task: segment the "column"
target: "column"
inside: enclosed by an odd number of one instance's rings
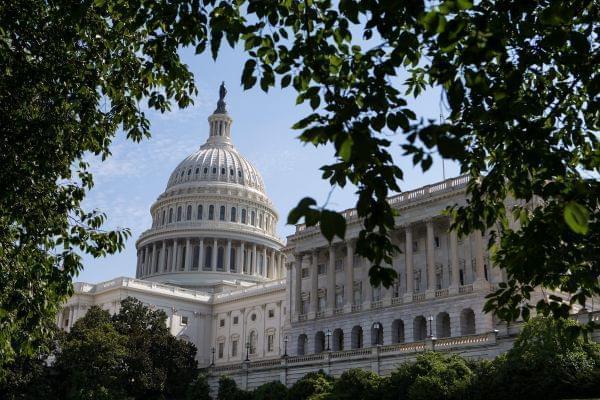
[[[302,306],[302,278],[301,274],[303,257],[301,255],[297,255],[293,263],[292,268],[296,269],[293,271],[295,279],[295,292],[296,312],[296,316],[297,316],[303,313]]]
[[[267,272],[267,252],[266,247],[263,247],[262,256],[262,276],[265,277],[268,275]]]
[[[138,250],[137,253],[137,257],[136,274],[136,278],[140,278],[142,274],[141,271],[141,267],[142,263],[141,254],[142,254],[141,250]]]
[[[276,261],[276,251],[272,249],[270,260],[270,265],[269,263],[271,273],[270,278],[273,279],[277,279],[279,278],[278,269]]]
[[[199,252],[198,269],[201,270],[204,268],[204,242],[203,238],[200,238],[199,241]]]
[[[484,266],[485,261],[484,258],[484,245],[482,237],[483,233],[479,229],[473,232],[474,238],[475,249],[476,265],[476,276],[475,283],[482,283],[486,282]]]
[[[173,254],[171,266],[170,270],[172,271],[176,271],[177,267],[177,262],[179,250],[178,247],[178,243],[176,239],[174,240],[173,249]]]
[[[217,263],[217,249],[218,243],[216,238],[214,239],[213,239],[212,258],[211,263],[212,261],[211,269],[212,271],[216,271]]]
[[[335,248],[332,244],[329,247],[329,263],[327,271],[327,285],[328,283],[327,291],[327,296],[328,314],[332,316],[333,311],[336,307],[335,300],[336,280],[335,267]]]
[[[318,309],[317,307],[318,301],[318,251],[313,252],[310,269],[311,284],[310,301],[310,312],[309,319],[314,318]]]
[[[184,270],[186,271],[190,271],[191,269],[191,265],[192,255],[193,251],[190,242],[190,238],[186,238],[185,259]]]
[[[408,225],[405,228],[405,250],[406,288],[406,292],[404,296],[404,301],[412,301],[412,296],[414,292],[414,276],[413,253],[413,241],[412,226]]]
[[[230,267],[230,261],[232,242],[231,244],[231,239],[227,239],[227,244],[225,252],[224,263],[225,271],[230,272],[231,272]]]
[[[149,275],[149,271],[148,273],[149,267],[149,255],[148,246],[145,246],[144,249],[144,267],[145,275]]]
[[[350,312],[353,302],[353,296],[354,274],[354,267],[353,263],[354,259],[354,252],[353,241],[349,240],[346,243],[346,252],[345,275],[344,297],[345,307],[345,312]]]
[[[156,248],[156,243],[155,241],[152,245],[152,249],[150,267],[150,273],[154,273],[157,260],[156,253],[157,249]]]
[[[253,275],[258,275],[257,266],[257,245],[255,244],[253,244],[252,249],[252,267]]]
[[[435,283],[435,272],[434,249],[434,233],[433,220],[429,218],[426,222],[426,257],[427,279],[427,287],[428,297],[434,297],[434,293],[436,288]]]
[[[448,291],[452,294],[458,293],[458,288],[460,285],[460,276],[458,256],[458,242],[457,233],[454,229],[449,232],[450,240],[450,254],[451,276],[451,283]]]
[[[162,243],[160,255],[159,260],[159,272],[164,272],[165,270],[166,245],[166,241],[164,240],[163,239]]]
[[[244,255],[245,251],[244,246],[244,241],[240,242],[240,248],[238,257],[239,261],[238,268],[240,269],[240,273],[244,273],[244,267],[245,265],[244,260],[245,262]]]

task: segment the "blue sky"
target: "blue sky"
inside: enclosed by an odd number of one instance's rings
[[[228,91],[226,99],[228,110],[233,119],[232,134],[234,144],[242,154],[257,166],[263,177],[267,191],[279,213],[278,231],[281,238],[293,233],[294,227],[285,224],[289,210],[303,197],[312,196],[322,205],[331,188],[321,177],[319,166],[333,161],[331,147],[304,146],[297,138],[299,132],[291,129],[292,125],[310,111],[307,105],[295,106],[296,92],[292,89],[275,89],[266,94],[257,87],[245,92],[239,84],[242,68],[246,58],[242,52],[225,48],[216,62],[208,55],[196,56],[190,51],[183,51],[182,56],[194,73],[199,92],[194,106],[183,110],[177,109],[165,114],[150,113],[152,138],[136,144],[119,135],[112,145],[112,157],[103,162],[91,159],[96,184],[84,203],[87,208],[96,208],[106,212],[108,219],[106,228],[127,227],[133,232],[123,252],[100,259],[84,257],[84,269],[75,280],[96,283],[120,276],[134,276],[136,261],[135,241],[139,234],[151,226],[150,206],[165,188],[168,178],[178,163],[204,143],[208,134],[207,117],[215,110],[220,82],[225,80]],[[391,136],[394,161],[404,170],[405,180],[399,184],[404,191],[442,180],[442,162],[436,159],[432,168],[424,174],[419,167],[413,167],[410,159],[401,156],[401,136]],[[439,92],[430,91],[408,103],[419,117],[438,119],[440,114]],[[330,198],[329,207],[339,209],[353,207],[355,200],[353,187],[336,189]],[[445,174],[447,178],[458,175],[458,165],[445,161]]]

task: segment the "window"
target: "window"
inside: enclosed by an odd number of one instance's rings
[[[218,247],[217,252],[217,269],[222,270],[224,270],[224,248],[222,247]]]
[[[182,208],[180,205],[177,210],[177,222],[181,221],[182,215]]]
[[[207,174],[208,173],[208,169],[206,166],[203,171],[204,174]]]
[[[271,310],[268,310],[268,316],[269,318],[273,318],[275,313],[274,314],[274,310],[273,309],[269,309]]]
[[[237,215],[236,214],[236,209],[237,208],[233,207],[231,209],[231,222],[236,222]]]
[[[209,220],[213,220],[214,218],[214,205],[210,205],[209,208],[209,213],[208,218]]]
[[[221,175],[225,175],[226,171],[225,168],[221,168]]]
[[[255,211],[251,211],[251,215],[250,224],[253,226],[255,226]]]
[[[327,266],[324,264],[318,264],[317,268],[318,270],[318,275],[325,275],[327,272]]]
[[[257,318],[255,313],[251,314],[251,320],[253,321],[257,320],[255,319]]]
[[[202,205],[198,205],[197,212],[197,218],[198,220],[202,220],[203,216],[203,207]]]
[[[187,207],[186,219],[189,220],[191,220],[192,216],[192,207],[193,206],[189,205]]]
[[[303,300],[302,303],[302,314],[307,314],[309,311],[309,300]]]
[[[166,212],[167,211],[163,210],[162,215],[162,219],[161,224],[164,225],[165,223],[165,216]]]
[[[236,267],[235,263],[236,259],[236,249],[232,247],[230,253],[230,263],[229,268],[231,272],[235,272],[236,271]]]
[[[215,174],[217,173],[217,168],[215,167],[212,168],[212,173]]]
[[[326,297],[324,296],[322,296],[318,298],[318,311],[321,311],[319,312],[325,311],[326,307]]]
[[[188,177],[191,173],[191,169],[189,169],[187,173]]]
[[[220,327],[224,327],[225,325],[225,319],[220,319],[219,324]]]
[[[253,355],[256,353],[257,341],[257,334],[255,331],[251,331],[249,337],[249,345],[250,343],[249,353]]]
[[[263,228],[263,216],[262,212],[259,216],[259,227],[262,228]]]
[[[238,340],[234,340],[232,341],[231,350],[231,355],[232,357],[236,357],[237,355],[238,344]]]
[[[309,269],[307,268],[303,268],[301,271],[301,277],[304,278],[308,278],[310,274],[309,273]]]
[[[242,174],[241,170],[238,170],[238,177],[241,178],[242,176]]]
[[[434,244],[436,248],[439,248],[440,246],[440,238],[437,236],[435,236],[434,239]]]
[[[340,292],[336,293],[336,297],[335,300],[336,304],[336,308],[341,308],[343,305],[343,288]]]
[[[205,250],[205,261],[204,268],[207,269],[211,269],[212,267],[212,248],[211,246],[207,246]]]
[[[269,334],[267,337],[267,350],[268,352],[272,352],[274,349],[274,334]]]
[[[222,342],[218,343],[218,358],[221,359],[223,358],[224,354],[224,344],[225,343]]]
[[[187,325],[188,323],[188,317],[186,316],[182,316],[181,319],[181,325]]]
[[[232,169],[230,169],[230,176],[233,176],[234,174],[234,170]]]
[[[238,316],[234,316],[233,319],[233,324],[236,325],[238,324],[239,318]]]
[[[413,241],[413,251],[418,251],[418,241]]]
[[[220,212],[219,219],[222,221],[226,220],[225,219],[225,206],[220,206]]]
[[[343,261],[342,259],[336,259],[335,262],[335,271],[338,272],[343,271],[344,268]]]
[[[244,209],[242,209],[241,214],[241,223],[246,224],[246,210]]]
[[[200,169],[198,168],[195,169],[195,174],[198,174]]]
[[[173,210],[172,207],[169,211],[169,223],[173,222]]]

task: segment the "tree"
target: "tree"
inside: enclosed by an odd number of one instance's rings
[[[93,306],[88,311],[85,316],[76,322],[61,344],[59,352],[56,357],[55,366],[62,379],[63,397],[69,399],[127,399],[123,378],[128,369],[126,361],[127,357],[127,344],[126,337],[120,334],[112,324],[110,314],[97,306]]]
[[[200,373],[189,386],[186,392],[185,400],[211,400],[210,393],[210,387],[206,375]]]
[[[252,400],[252,393],[239,389],[234,379],[227,376],[223,375],[219,377],[217,400]]]
[[[113,322],[117,331],[127,339],[127,346],[129,350],[126,359],[128,368],[123,374],[124,384],[129,395],[137,399],[160,398],[164,396],[171,398],[183,398],[188,387],[196,377],[197,363],[195,359],[196,349],[193,344],[174,337],[166,327],[166,314],[161,310],[151,310],[135,298],[129,297],[122,301],[119,311],[113,318]]]
[[[351,369],[344,372],[334,383],[330,395],[324,398],[335,400],[349,400],[354,399],[377,400],[381,399],[381,394],[383,379],[373,372],[357,369]]]
[[[309,372],[291,386],[288,391],[288,400],[300,400],[309,399],[314,396],[317,396],[329,393],[332,389],[334,380],[332,376],[326,374],[322,369],[316,372]]]
[[[491,385],[498,389],[490,392],[496,392],[499,399],[511,399],[525,397],[532,399],[549,399],[599,397],[600,393],[598,386],[600,375],[600,345],[577,335],[576,322],[570,319],[553,319],[542,317],[536,317],[525,324],[514,345],[506,354],[494,360],[494,375],[491,380]]]
[[[287,387],[282,383],[278,381],[274,381],[272,382],[266,383],[260,386],[253,391],[252,396],[252,400],[278,400],[287,399]]]

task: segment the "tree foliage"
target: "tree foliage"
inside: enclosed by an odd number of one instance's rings
[[[329,393],[332,389],[334,380],[331,376],[326,374],[323,370],[318,370],[320,371],[307,373],[290,387],[288,393],[288,400],[298,400],[309,399],[314,396],[317,397],[322,394]]]

